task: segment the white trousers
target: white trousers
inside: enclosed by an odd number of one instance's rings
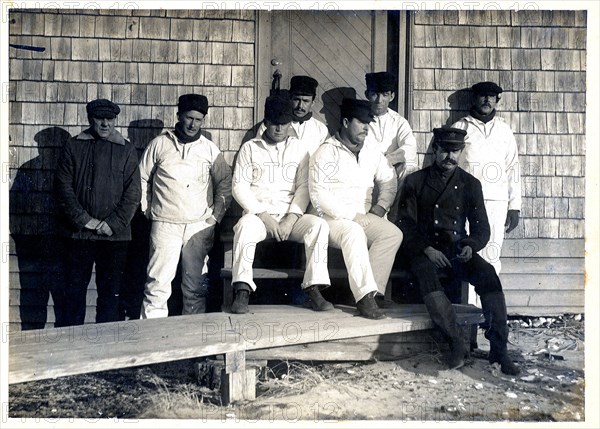
[[[203,221],[187,224],[179,224],[157,221],[153,221],[150,236],[150,255],[147,273],[147,279],[141,313],[141,318],[156,318],[168,316],[167,302],[171,294],[171,283],[175,276],[180,257],[182,264],[182,276],[183,314],[193,314],[199,312],[204,312],[206,293],[206,285],[204,281],[205,269],[205,259],[213,244],[215,226]]]
[[[484,202],[490,226],[490,239],[485,247],[477,253],[493,266],[499,276],[501,269],[501,261],[500,257],[504,238],[506,217],[507,217],[508,201],[486,200]],[[479,298],[475,291],[473,286],[469,284],[469,292],[468,303],[475,305],[480,306]]]
[[[314,215],[304,214],[295,223],[289,236],[289,240],[305,244],[306,266],[302,288],[306,288],[313,285],[330,285],[330,281],[327,266],[327,253],[329,229],[326,221]],[[256,286],[254,281],[252,268],[257,244],[267,238],[267,232],[264,223],[255,214],[246,214],[240,218],[234,229],[232,283],[239,282],[247,283],[255,292]]]
[[[326,217],[330,232],[330,246],[341,249],[348,273],[350,289],[357,302],[370,292],[376,291],[380,294],[384,295],[395,258],[403,237],[401,230],[386,219],[377,216],[373,214],[367,214],[370,222],[365,228],[350,220],[337,220]]]

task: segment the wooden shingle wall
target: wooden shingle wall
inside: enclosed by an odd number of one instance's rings
[[[520,225],[507,237],[518,240],[505,243],[502,256],[511,260],[506,263],[501,276],[507,289],[521,288],[519,299],[509,290],[507,297],[508,305],[520,312],[539,312],[583,311],[583,287],[585,163],[586,29],[587,20],[586,11],[433,11],[417,12],[412,15],[412,85],[410,121],[417,138],[420,156],[425,153],[430,141],[432,128],[450,124],[468,113],[469,97],[466,90],[479,81],[493,80],[505,89],[497,109],[514,131],[519,148],[521,167],[523,204]],[[547,248],[558,239],[565,251],[549,255]],[[579,258],[571,263],[553,264],[566,256]],[[524,290],[529,290],[529,299],[522,297]]]
[[[43,52],[12,48],[9,53],[10,149],[10,173],[11,291],[11,320],[20,321],[18,306],[29,305],[20,290],[21,279],[32,286],[44,281],[25,281],[20,266],[33,276],[50,275],[25,259],[52,254],[52,242],[40,247],[46,249],[37,251],[30,238],[51,236],[55,231],[54,207],[51,194],[53,173],[62,143],[88,126],[85,104],[94,98],[108,98],[120,105],[122,111],[117,120],[117,129],[142,151],[149,141],[165,127],[172,128],[176,120],[176,104],[179,95],[192,92],[207,95],[210,105],[205,132],[223,151],[230,163],[241,143],[244,133],[253,125],[255,82],[255,10],[78,10],[72,9],[50,10],[9,10],[10,43],[45,48]],[[19,242],[27,242],[27,248],[19,253]],[[87,305],[94,305],[95,299],[92,291]]]

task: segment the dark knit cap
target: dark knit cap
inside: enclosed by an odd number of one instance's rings
[[[500,86],[493,82],[485,81],[487,82],[480,82],[472,86],[472,90],[475,94],[480,95],[496,95],[500,94],[504,91]]]
[[[278,125],[286,124],[292,121],[294,117],[293,114],[291,104],[288,98],[284,98],[276,95],[277,96],[270,96],[265,100],[264,119],[269,121],[273,124]]]
[[[385,72],[367,73],[365,76],[367,91],[371,91],[380,93],[390,91],[395,91],[396,85],[396,78],[391,72],[383,71]]]
[[[88,115],[92,117],[99,118],[106,118],[111,119],[116,117],[120,113],[120,109],[118,105],[106,99],[97,99],[90,102],[86,105],[86,110]]]
[[[318,85],[318,81],[310,76],[293,76],[290,81],[290,86],[289,93],[292,95],[303,95],[316,96],[316,89]]]
[[[178,112],[183,113],[194,110],[199,112],[205,115],[208,113],[208,102],[207,98],[203,95],[197,94],[186,94],[180,96],[178,100]]]
[[[364,123],[368,123],[373,121],[374,116],[371,112],[371,103],[366,100],[360,100],[349,98],[345,98],[342,100],[341,111],[341,118],[345,118],[350,119],[355,118]]]

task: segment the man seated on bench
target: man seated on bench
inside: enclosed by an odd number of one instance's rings
[[[384,318],[385,314],[374,299],[377,294],[383,296],[397,252],[402,241],[402,232],[384,217],[395,199],[397,183],[396,174],[382,153],[376,147],[363,145],[369,128],[369,122],[373,120],[370,101],[347,99],[342,100],[341,113],[341,125],[338,133],[324,142],[310,159],[309,189],[313,210],[327,221],[330,231],[330,245],[341,248],[347,270],[350,288],[357,303],[357,308],[363,317],[374,319]],[[373,189],[376,184],[379,190],[377,201],[372,200]]]
[[[507,352],[508,329],[506,304],[500,281],[493,266],[476,253],[484,248],[490,237],[490,229],[483,198],[481,183],[473,176],[457,166],[457,161],[464,147],[466,131],[455,128],[435,128],[434,133],[433,152],[434,164],[407,176],[400,199],[398,224],[405,236],[401,252],[410,259],[410,270],[415,276],[425,304],[432,319],[447,339],[451,351],[449,365],[451,369],[463,367],[467,352],[454,309],[446,295],[438,277],[438,270],[443,270],[474,285],[476,293],[480,296],[484,315],[489,328],[484,335],[490,342],[489,363],[499,362],[503,374],[518,375],[519,369],[510,359]],[[465,230],[466,220],[469,226],[469,234]]]
[[[234,228],[232,280],[235,296],[231,309],[232,313],[243,314],[248,312],[249,292],[257,290],[253,278],[253,266],[256,244],[269,237],[281,241],[289,240],[304,243],[306,256],[306,269],[302,285],[309,298],[311,306],[315,311],[325,311],[333,309],[333,305],[322,297],[320,289],[330,286],[330,281],[327,266],[327,252],[329,229],[325,221],[305,212],[309,202],[307,179],[309,154],[306,144],[294,137],[288,137],[288,131],[294,116],[289,99],[273,96],[266,99],[264,118],[265,131],[260,138],[253,139],[243,144],[239,151],[234,171],[233,196],[245,212]]]

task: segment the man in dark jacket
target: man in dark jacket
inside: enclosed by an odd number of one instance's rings
[[[493,267],[476,253],[485,246],[490,236],[490,228],[484,204],[481,184],[477,179],[457,166],[457,161],[465,145],[464,140],[466,131],[454,128],[435,128],[433,145],[434,164],[410,175],[406,179],[399,205],[399,225],[404,235],[402,250],[409,260],[411,271],[416,278],[425,304],[432,319],[441,330],[449,342],[451,353],[449,364],[450,368],[462,368],[467,353],[460,329],[457,324],[455,311],[446,295],[438,277],[438,271],[444,270],[457,277],[474,285],[476,293],[480,296],[485,318],[489,325],[486,335],[490,342],[489,362],[499,362],[503,373],[517,375],[519,370],[507,355],[508,326],[505,299],[500,281]],[[465,230],[467,220],[469,225],[469,233]]]
[[[66,143],[63,148],[55,176],[55,191],[60,220],[61,231],[65,238],[65,255],[66,280],[61,303],[63,320],[57,320],[55,326],[79,325],[84,323],[86,307],[86,294],[94,263],[96,264],[96,283],[98,295],[96,309],[96,322],[118,321],[118,305],[121,282],[126,260],[128,242],[131,238],[130,222],[141,199],[141,188],[136,149],[115,130],[115,124],[120,108],[109,100],[99,99],[90,102],[86,106],[90,127]]]

